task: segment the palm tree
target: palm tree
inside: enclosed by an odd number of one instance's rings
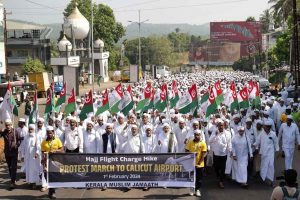
[[[264,10],[262,14],[260,15],[259,20],[261,22],[262,28],[262,33],[267,33],[269,30],[269,28],[273,20],[273,17],[269,9],[265,9],[267,10]]]
[[[275,23],[277,24],[281,24],[287,20],[289,16],[292,12],[293,8],[293,0],[269,0],[268,3],[273,4],[271,7],[272,12],[273,10],[273,15]]]

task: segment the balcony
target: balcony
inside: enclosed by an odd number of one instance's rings
[[[42,39],[42,40],[38,38],[8,38],[7,41],[7,45],[43,45],[47,44],[50,45],[50,39]]]
[[[7,57],[7,60],[8,64],[24,64],[26,61],[27,57]]]

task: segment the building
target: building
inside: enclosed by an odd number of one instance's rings
[[[7,66],[7,73],[10,73],[12,75],[17,71],[19,75],[23,73],[23,65],[26,61],[27,58],[38,59],[45,65],[50,65],[50,60],[51,56],[50,45],[51,47],[49,36],[52,31],[52,29],[48,27],[40,25],[32,24],[10,20],[7,20],[6,31],[7,29],[7,38],[5,48],[6,48]]]

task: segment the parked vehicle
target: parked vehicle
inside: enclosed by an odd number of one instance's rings
[[[37,85],[36,83],[28,82],[30,83],[25,83],[21,81],[16,81],[18,82],[10,82],[12,90],[12,95],[13,95],[15,99],[17,104],[19,105],[22,103],[23,103],[27,96],[33,97],[35,92],[37,89]],[[3,97],[4,97],[7,91],[7,86],[8,82],[0,84],[0,96]]]
[[[259,78],[259,82],[260,90],[264,92],[265,92],[269,91],[270,85],[270,83],[267,79],[263,78]]]
[[[42,72],[38,73],[30,73],[28,74],[29,82],[35,82],[37,84],[37,88],[38,96],[46,97],[46,93],[47,89],[51,86],[50,85],[52,79],[51,76],[52,75],[47,72]]]
[[[63,88],[63,83],[61,82],[55,82],[54,85],[54,90],[55,94],[59,95],[61,91]]]

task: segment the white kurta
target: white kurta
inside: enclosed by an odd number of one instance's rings
[[[118,139],[120,143],[121,144],[125,143],[127,140],[127,134],[126,129],[123,129],[126,127],[126,123],[125,122],[122,124],[116,123],[116,125],[114,127],[114,132],[118,138]]]
[[[144,148],[143,152],[146,153],[155,153],[157,150],[157,144],[158,146],[157,137],[154,135],[149,136],[151,137],[144,136],[142,139]]]
[[[37,143],[37,139],[35,135],[35,133],[31,134],[33,135],[28,135],[24,137],[23,144],[22,148],[23,148],[22,152],[23,152],[22,158],[23,157],[25,161],[26,159],[25,166],[26,182],[30,183],[34,183],[38,184],[40,181],[39,175],[40,173],[40,159],[35,157],[36,154],[40,155],[39,148],[38,150]]]
[[[283,123],[280,128],[278,136],[279,141],[282,140],[282,150],[284,151],[285,155],[285,169],[292,169],[292,164],[294,155],[295,143],[300,144],[300,139],[299,130],[296,124],[294,123],[293,123],[289,126],[288,127],[287,123]]]
[[[78,148],[81,153],[83,150],[82,132],[78,129],[80,128],[76,128],[73,130],[70,129],[72,128],[67,128],[65,132],[65,141],[64,145],[66,149],[70,150],[74,150]]]
[[[189,128],[185,127],[182,129],[181,129],[177,126],[178,127],[174,128],[173,133],[175,133],[178,143],[178,150],[180,153],[184,153],[185,151],[185,146],[184,141],[185,143],[186,137],[187,135],[189,130],[187,129]]]
[[[274,180],[274,172],[275,174],[274,165],[274,160],[275,152],[279,150],[278,139],[275,133],[275,132],[272,131],[268,134],[264,131],[258,136],[256,146],[257,150],[259,147],[259,152],[261,156],[261,161],[260,174],[262,179],[265,180],[266,178],[272,181]]]
[[[171,135],[170,133],[166,133],[162,132],[164,133],[160,133],[158,137],[158,141],[162,142],[160,143],[162,144],[158,145],[157,150],[158,148],[158,153],[168,153],[169,142]],[[173,153],[178,152],[178,145],[177,141],[176,136],[177,135],[173,134],[173,143],[171,145],[171,152]]]
[[[235,135],[232,140],[232,152],[233,156],[236,156],[237,160],[234,160],[233,163],[233,167],[234,169],[231,177],[239,183],[247,183],[247,172],[248,160],[248,156],[249,154],[251,158],[252,157],[252,153],[251,146],[249,140],[249,138],[244,135],[242,136],[238,135]]]
[[[141,138],[139,134],[138,134],[135,136],[130,135],[128,139],[128,141],[123,144],[123,148],[122,148],[124,153],[143,153],[143,149],[144,149]]]
[[[87,131],[83,131],[83,153],[99,153],[100,151],[100,139],[98,134],[93,130],[91,132]]]

